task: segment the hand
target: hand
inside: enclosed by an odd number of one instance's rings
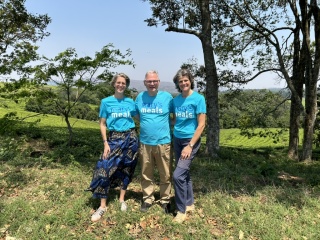
[[[110,152],[110,148],[107,142],[104,143],[104,148],[103,157],[102,155],[103,159],[107,159],[108,155],[109,157]]]
[[[180,159],[182,160],[186,160],[186,159],[190,158],[192,152],[192,148],[188,145],[184,147],[181,153]]]

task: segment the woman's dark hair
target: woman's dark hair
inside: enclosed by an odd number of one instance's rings
[[[187,77],[189,80],[191,84],[191,89],[194,89],[194,79],[191,73],[188,69],[180,69],[180,71],[179,69],[173,79],[173,81],[177,90],[180,92],[182,92],[179,86],[179,82],[180,78],[185,77]]]
[[[128,88],[130,84],[130,79],[126,74],[122,73],[117,73],[119,74],[114,75],[111,81],[111,85],[114,87],[115,82],[116,82],[118,77],[123,77],[125,79],[126,83],[126,88]]]

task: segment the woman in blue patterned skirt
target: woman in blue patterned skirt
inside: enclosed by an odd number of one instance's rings
[[[102,99],[100,106],[100,129],[104,145],[104,151],[102,155],[102,159],[97,163],[90,186],[88,190],[93,192],[93,198],[100,198],[100,206],[92,216],[91,219],[94,222],[99,220],[106,211],[108,193],[110,188],[120,187],[120,196],[119,198],[121,211],[127,211],[127,206],[124,200],[127,187],[132,180],[132,178],[138,159],[138,148],[139,144],[135,129],[135,124],[132,117],[138,116],[135,107],[134,101],[130,98],[124,96],[124,91],[130,85],[130,80],[128,76],[122,73],[121,73],[114,76],[111,83],[115,90],[114,95]]]

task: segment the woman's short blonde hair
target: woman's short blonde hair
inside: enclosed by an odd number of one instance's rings
[[[114,87],[115,82],[116,82],[118,77],[123,77],[125,79],[126,83],[126,88],[128,88],[130,84],[130,79],[126,74],[122,73],[117,73],[119,74],[114,75],[111,81],[111,85]]]

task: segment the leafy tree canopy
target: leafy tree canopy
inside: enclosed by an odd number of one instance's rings
[[[71,144],[73,135],[72,128],[69,118],[72,110],[78,105],[83,94],[87,91],[97,89],[99,82],[109,82],[114,74],[113,69],[120,65],[134,65],[133,61],[129,58],[131,55],[131,51],[129,48],[124,54],[119,50],[114,48],[113,44],[107,44],[98,52],[96,52],[94,57],[89,56],[79,57],[75,49],[70,47],[53,58],[42,57],[42,63],[34,67],[34,81],[40,84],[53,84],[57,86],[58,91],[54,91],[54,89],[45,86],[37,91],[35,93],[38,98],[46,100],[51,99],[55,105],[59,114],[63,116],[68,127],[69,133],[69,144]]]
[[[0,0],[0,75],[8,75],[15,71],[19,73],[27,73],[30,69],[25,65],[29,62],[37,59],[36,51],[38,48],[35,43],[41,40],[50,34],[46,30],[47,25],[52,21],[47,15],[30,14],[25,7],[25,0]]]

